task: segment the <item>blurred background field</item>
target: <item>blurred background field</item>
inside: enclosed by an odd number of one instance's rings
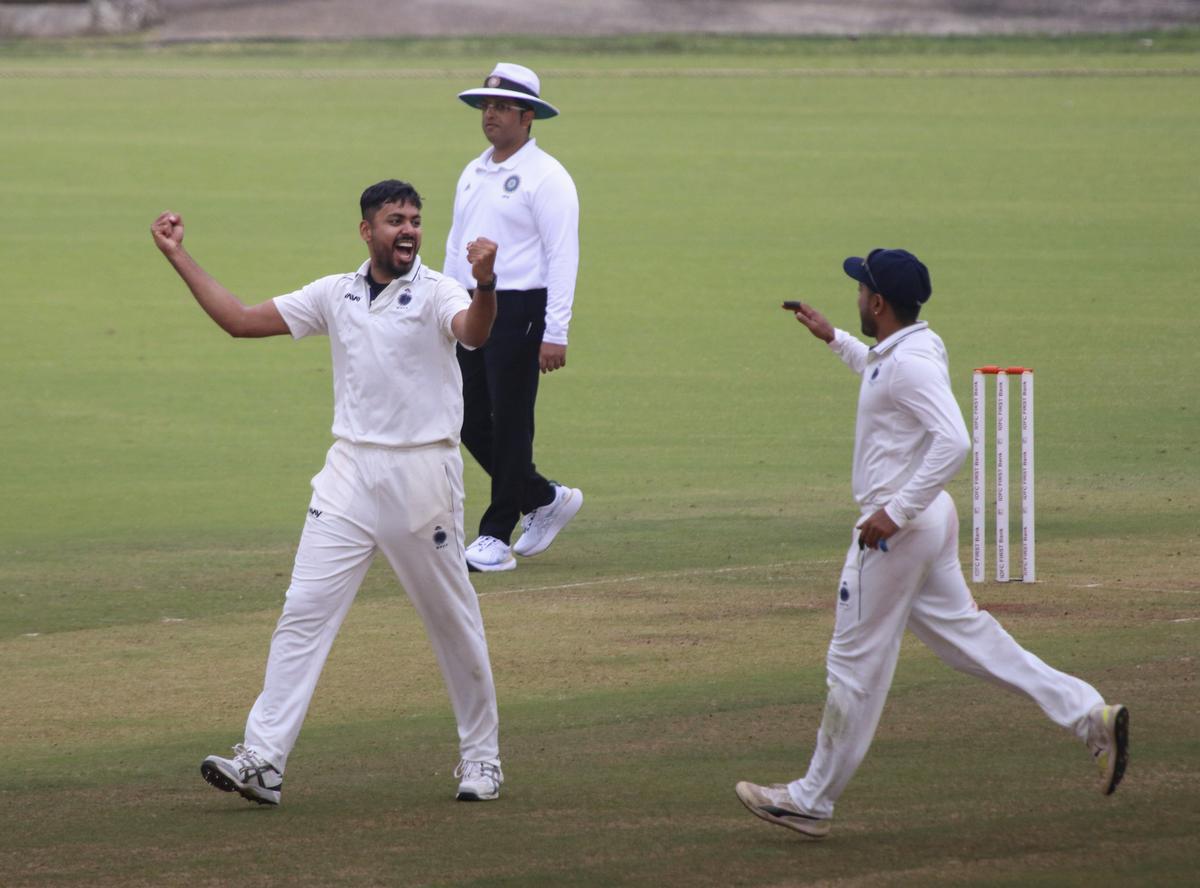
[[[1199,861],[1197,663],[1200,640],[1196,553],[1198,394],[1189,336],[1195,313],[1199,35],[1186,31],[1154,37],[863,39],[714,38],[191,44],[91,40],[0,45],[0,266],[4,269],[0,407],[0,670],[0,884],[311,884],[508,885],[907,883],[1185,884]],[[184,214],[189,249],[235,292],[254,302],[361,262],[356,199],[365,184],[396,175],[426,195],[424,260],[440,268],[455,176],[483,146],[476,116],[453,98],[505,56],[534,66],[562,115],[533,134],[573,172],[583,202],[583,259],[567,370],[544,379],[538,428],[540,465],[586,492],[588,505],[554,548],[511,574],[477,578],[496,667],[508,783],[497,806],[453,805],[454,726],[421,629],[385,565],[375,566],[337,644],[294,757],[282,809],[262,812],[211,791],[196,774],[199,759],[236,741],[255,693],[314,474],[329,443],[331,394],[326,341],[231,342],[203,316],[153,248],[147,226],[166,207]],[[915,644],[907,647],[872,755],[844,799],[833,840],[807,846],[750,818],[731,795],[734,780],[786,780],[803,771],[820,714],[831,596],[854,510],[848,491],[856,380],[777,305],[798,296],[855,330],[854,291],[839,261],[874,246],[908,246],[931,266],[935,293],[925,314],[947,343],[965,412],[972,365],[1003,361],[1037,368],[1038,585],[980,587],[977,596],[1030,648],[1133,708],[1135,751],[1128,782],[1112,800],[1096,795],[1085,754],[1023,702],[948,671]],[[479,516],[486,479],[468,467],[468,529]],[[965,471],[951,489],[968,521]]]

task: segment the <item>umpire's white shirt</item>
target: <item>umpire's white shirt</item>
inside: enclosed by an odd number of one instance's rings
[[[462,385],[451,322],[457,313],[470,307],[470,296],[457,282],[425,267],[417,257],[409,274],[393,281],[371,302],[367,276],[369,260],[355,272],[324,277],[294,292],[273,299],[295,340],[313,334],[327,334],[331,342],[334,395],[333,436],[354,443],[393,447],[413,447],[439,443],[458,444],[463,417]]]
[[[466,166],[456,186],[452,226],[447,240],[444,273],[469,289],[476,285],[466,255],[466,243],[477,237],[487,237],[499,244],[494,268],[500,289],[521,290],[547,288],[546,330],[543,341],[566,346],[579,260],[578,228],[579,206],[575,184],[563,166],[530,139],[519,151],[501,163],[492,162],[492,147]]]
[[[830,347],[849,367],[862,376],[858,406],[852,480],[853,495],[866,515],[884,507],[891,519],[901,528],[924,510],[955,475],[969,452],[970,442],[962,415],[951,389],[947,354],[943,341],[922,321],[901,329],[871,348],[844,330],[837,329]]]

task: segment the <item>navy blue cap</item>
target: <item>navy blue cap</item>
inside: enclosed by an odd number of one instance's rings
[[[929,272],[926,266],[913,254],[905,250],[876,248],[865,257],[848,257],[843,264],[843,269],[849,277],[867,285],[871,290],[880,294],[891,304],[914,307],[925,303],[930,298],[932,291]]]

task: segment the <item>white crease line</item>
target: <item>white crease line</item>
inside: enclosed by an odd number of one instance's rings
[[[1183,623],[1196,622],[1200,621],[1200,617],[1194,617],[1192,618],[1183,618],[1173,619],[1168,622],[1172,623]]]
[[[763,570],[807,564],[822,565],[833,563],[831,559],[816,561],[796,561],[711,569],[700,569],[659,574],[640,575],[538,587],[526,587],[514,589],[477,592],[478,597],[549,591],[560,591],[592,586],[629,583],[650,580],[671,579],[692,576],[708,576],[726,573],[746,571]]]

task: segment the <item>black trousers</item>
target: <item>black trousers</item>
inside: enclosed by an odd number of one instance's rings
[[[536,471],[533,461],[535,405],[539,379],[539,351],[545,327],[546,289],[525,291],[497,290],[498,312],[489,341],[474,352],[458,346],[457,354],[463,378],[464,416],[462,443],[491,478],[491,501],[480,522],[479,535],[493,536],[508,544],[520,515],[552,502],[555,492],[551,483]]]

